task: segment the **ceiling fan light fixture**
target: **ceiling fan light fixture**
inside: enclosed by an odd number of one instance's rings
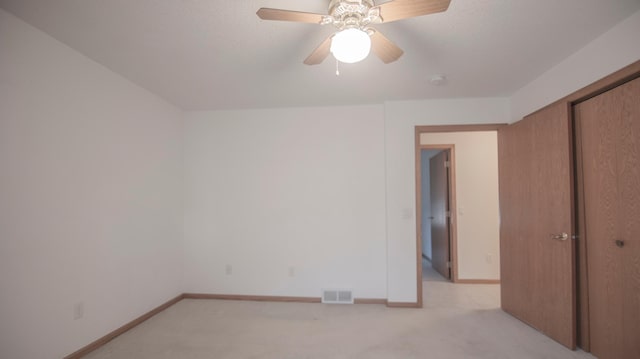
[[[369,55],[371,48],[371,39],[368,33],[362,30],[355,28],[349,28],[339,32],[333,36],[331,43],[330,51],[337,60],[344,63],[355,63],[364,60]]]

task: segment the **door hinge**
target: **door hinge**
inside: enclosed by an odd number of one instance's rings
[[[444,163],[444,167],[446,168],[450,168],[450,161],[445,161]]]
[[[449,218],[451,217],[451,212],[450,211],[446,211],[445,213],[446,217],[450,217]]]
[[[451,262],[449,261],[447,261],[447,268],[451,268]]]

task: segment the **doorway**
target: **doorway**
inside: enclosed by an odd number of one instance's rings
[[[418,293],[422,293],[423,237],[423,222],[430,217],[423,214],[423,192],[422,185],[423,167],[421,154],[423,149],[450,150],[449,187],[449,246],[450,278],[453,283],[500,284],[499,222],[497,164],[497,130],[506,125],[498,124],[481,125],[415,126],[416,186],[416,261]],[[418,294],[418,305],[422,306],[422,296]],[[462,197],[459,190],[464,192]]]
[[[452,189],[454,189],[450,171],[452,154],[455,146],[437,146],[421,145],[420,157],[421,165],[421,182],[420,186],[421,200],[421,221],[422,255],[423,259],[422,266],[423,280],[440,281],[450,281],[452,277],[451,272],[451,247],[451,235],[452,231],[450,219]]]

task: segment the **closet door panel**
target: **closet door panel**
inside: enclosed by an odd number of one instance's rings
[[[585,232],[582,236],[586,242],[588,278],[590,350],[599,358],[640,358],[640,341],[636,333],[640,333],[640,136],[640,78],[574,106],[574,115],[580,129],[582,170],[585,223]]]
[[[544,109],[512,125],[500,130],[498,135],[501,229],[500,237],[501,253],[501,293],[503,309],[569,348],[575,348],[576,337],[575,312],[575,261],[572,236],[573,222],[573,184],[571,130],[568,104],[559,103]]]
[[[625,334],[623,341],[624,350],[623,355],[630,358],[640,358],[640,78],[623,86],[621,90],[622,116],[620,149],[618,157],[619,169],[619,190],[621,197],[620,206],[618,210],[620,221],[619,238],[624,241],[622,260],[624,270],[622,306],[625,315],[622,329]]]

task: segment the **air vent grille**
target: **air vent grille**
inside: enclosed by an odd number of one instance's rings
[[[346,289],[324,289],[322,295],[322,303],[333,304],[353,304],[354,302],[352,292],[352,290]]]

